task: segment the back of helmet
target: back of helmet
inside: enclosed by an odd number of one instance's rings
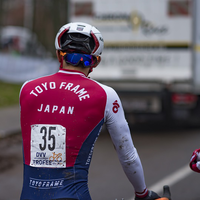
[[[57,50],[59,50],[70,53],[72,52],[81,53],[98,56],[101,55],[103,49],[104,43],[103,38],[101,34],[95,27],[85,23],[79,22],[73,22],[75,23],[70,23],[63,26],[61,28],[57,34],[55,40],[55,46]]]

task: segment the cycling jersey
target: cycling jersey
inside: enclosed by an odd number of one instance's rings
[[[126,174],[133,185],[138,195],[142,195],[147,192],[140,160],[132,141],[128,125],[125,119],[122,105],[118,96],[115,91],[111,88],[86,77],[83,73],[77,71],[61,69],[55,74],[28,81],[22,86],[20,94],[21,118],[21,126],[23,142],[24,168],[24,176],[23,187],[21,195],[21,200],[40,200],[61,199],[68,198],[80,200],[90,200],[91,198],[88,189],[88,171],[90,164],[95,143],[101,130],[103,124],[105,123],[110,134],[118,155],[120,161]]]

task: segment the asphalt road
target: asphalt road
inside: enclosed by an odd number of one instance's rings
[[[200,194],[199,186],[200,178],[200,174],[191,171],[188,166],[189,161],[193,150],[200,147],[200,128],[169,128],[164,126],[156,130],[153,128],[147,128],[141,132],[141,129],[132,129],[132,137],[141,159],[144,170],[147,187],[153,189],[160,194],[161,194],[163,184],[169,184],[172,196],[172,200],[200,200]],[[91,196],[95,200],[132,200],[134,196],[134,190],[125,175],[121,167],[109,136],[106,132],[102,132],[95,146],[94,152],[89,175],[89,184]],[[20,134],[4,139],[0,139],[0,200],[18,200],[19,198],[22,184],[22,177],[23,173],[22,168],[22,151]]]

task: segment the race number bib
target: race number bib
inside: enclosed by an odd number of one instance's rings
[[[66,166],[66,128],[60,125],[38,124],[36,124],[31,126],[31,155],[30,166],[35,167],[60,168],[65,168]]]

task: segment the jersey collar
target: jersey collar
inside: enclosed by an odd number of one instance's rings
[[[65,69],[61,69],[57,72],[61,73],[72,74],[76,75],[80,75],[86,77],[86,75],[82,72],[75,70]]]

